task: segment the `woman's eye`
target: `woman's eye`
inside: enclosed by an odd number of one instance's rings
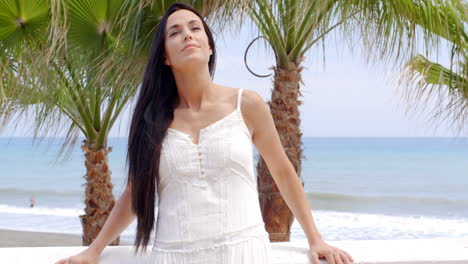
[[[170,36],[172,36],[178,33],[179,32],[175,31],[171,33],[170,32]],[[200,30],[200,28],[199,27],[195,27],[191,30]]]

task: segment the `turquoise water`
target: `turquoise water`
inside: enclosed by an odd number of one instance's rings
[[[344,211],[359,211],[397,215],[410,215],[451,216],[468,217],[468,140],[440,138],[404,138],[322,139],[304,139],[305,152],[308,159],[304,163],[302,176],[305,183],[305,190],[310,193],[311,201],[315,196],[317,208]]]
[[[314,218],[323,236],[328,240],[365,239],[428,238],[433,237],[468,237],[468,139],[436,138],[303,138],[304,159],[301,177],[305,184],[305,189]],[[83,212],[84,157],[78,141],[68,160],[54,164],[60,145],[60,137],[33,147],[31,138],[0,138],[0,228],[37,231],[52,231],[66,233],[80,233],[82,229],[77,216]],[[124,187],[126,138],[109,138],[109,144],[113,149],[109,157],[115,196],[119,196]],[[292,229],[292,240],[306,239],[296,220]],[[123,234],[123,241],[131,241],[136,226],[134,222]],[[29,208],[29,198],[32,194],[36,199],[36,208]]]

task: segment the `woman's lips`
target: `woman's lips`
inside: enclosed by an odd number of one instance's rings
[[[193,48],[198,48],[198,46],[194,44],[189,44],[185,46],[182,51],[183,51],[188,48],[195,47]]]

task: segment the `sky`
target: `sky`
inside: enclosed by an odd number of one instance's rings
[[[303,102],[300,107],[301,119],[301,128],[304,137],[450,137],[457,136],[457,130],[449,126],[448,122],[437,121],[431,123],[430,112],[416,111],[406,112],[408,104],[403,99],[401,90],[394,80],[398,77],[402,69],[395,69],[388,65],[367,64],[359,47],[351,51],[340,37],[333,35],[326,39],[324,51],[321,43],[307,52],[303,64],[301,92]],[[217,47],[217,65],[214,80],[217,84],[257,91],[267,102],[270,97],[273,77],[259,78],[249,73],[244,63],[244,53],[249,43],[256,37],[256,32],[245,26],[239,34],[226,31],[222,34],[214,34]],[[248,53],[248,64],[253,71],[263,75],[273,73],[270,68],[275,64],[272,50],[266,45],[265,41],[261,40],[254,43]],[[1,132],[0,137],[25,137],[32,136],[31,128],[33,124],[32,119],[21,119],[15,131],[11,123]],[[127,137],[132,106],[128,106],[109,133],[109,137]],[[64,137],[65,131],[57,135]],[[447,48],[442,51],[448,54]]]

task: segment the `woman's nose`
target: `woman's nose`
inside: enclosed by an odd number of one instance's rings
[[[187,32],[185,36],[184,40],[188,40],[186,39],[188,38],[192,39],[191,33],[189,32]]]

